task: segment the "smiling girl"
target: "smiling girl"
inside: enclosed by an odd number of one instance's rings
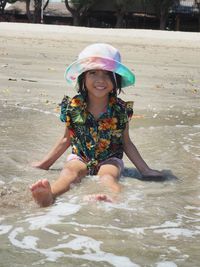
[[[61,106],[61,120],[66,123],[66,126],[64,134],[42,161],[36,162],[32,165],[39,168],[48,169],[71,145],[72,149],[72,153],[67,157],[67,161],[57,180],[50,185],[47,179],[39,180],[30,187],[34,200],[41,206],[47,206],[53,203],[56,197],[64,193],[70,189],[70,184],[79,181],[86,175],[98,175],[100,182],[112,192],[117,193],[122,189],[119,180],[124,167],[123,158],[124,152],[130,160],[136,167],[143,176],[162,176],[161,172],[151,169],[146,163],[129,137],[129,121],[133,113],[131,105],[117,97],[122,88],[133,85],[135,81],[135,77],[131,70],[121,63],[121,57],[119,51],[112,46],[107,44],[100,43],[87,46],[79,55],[78,59],[67,68],[65,75],[67,82],[78,87],[78,94],[72,98],[64,97]],[[108,201],[112,201],[112,197],[108,195],[99,193],[100,194],[90,195],[88,199]]]

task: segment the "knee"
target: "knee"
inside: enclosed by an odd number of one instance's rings
[[[117,177],[116,177],[111,174],[108,174],[100,176],[100,181],[103,186],[107,186],[108,187],[114,192],[120,192],[121,190],[121,186],[119,185]]]
[[[76,182],[80,181],[81,177],[81,175],[79,171],[75,170],[74,169],[69,167],[64,167],[66,168],[63,168],[62,172],[62,176],[64,176],[68,179],[72,181],[70,182],[74,182],[78,181]]]
[[[115,179],[115,177],[113,175],[109,174],[105,174],[103,175],[102,175],[99,177],[101,182],[104,183],[108,181],[114,181]]]
[[[83,170],[74,168],[70,166],[67,166],[63,168],[62,172],[62,176],[64,176],[72,181],[79,182],[81,179],[82,178],[87,174],[87,172]]]

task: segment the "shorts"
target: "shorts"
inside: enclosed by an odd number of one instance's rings
[[[124,164],[123,160],[116,157],[112,157],[110,158],[109,158],[105,160],[100,162],[97,166],[97,167],[92,168],[92,169],[89,173],[89,174],[93,174],[96,175],[100,167],[105,164],[112,164],[118,167],[119,169],[119,177],[121,176],[124,169]],[[81,157],[75,154],[69,154],[67,158],[67,162],[72,160],[76,160],[76,159],[81,161],[85,163],[86,163]]]

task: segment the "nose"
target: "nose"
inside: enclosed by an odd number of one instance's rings
[[[107,76],[107,74],[103,71],[99,70],[96,74],[96,81],[97,81],[101,82],[106,80]]]

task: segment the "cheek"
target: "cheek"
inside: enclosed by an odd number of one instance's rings
[[[92,79],[86,76],[85,79],[84,83],[86,87],[92,83],[94,81]]]
[[[85,80],[85,86],[87,89],[91,87],[92,83],[90,80]]]
[[[108,81],[109,88],[112,88],[112,91],[115,87],[115,86],[111,80]]]

